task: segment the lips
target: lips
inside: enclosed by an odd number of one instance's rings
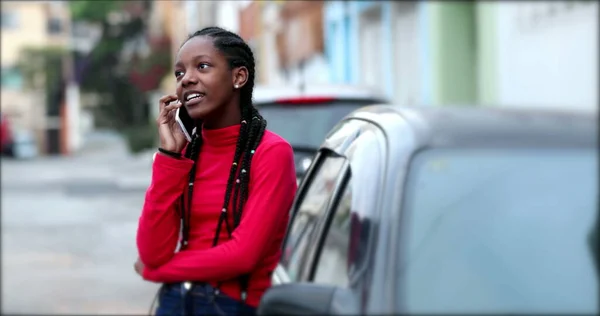
[[[186,106],[194,105],[199,103],[204,99],[205,95],[206,94],[196,91],[186,91],[183,96],[184,102]]]

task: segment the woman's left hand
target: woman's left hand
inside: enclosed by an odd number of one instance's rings
[[[144,265],[141,261],[139,256],[134,265],[134,268],[136,272],[137,273],[141,276],[143,276]]]

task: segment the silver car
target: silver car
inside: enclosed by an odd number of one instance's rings
[[[279,267],[274,275],[274,285],[264,296],[258,311],[260,315],[452,313],[527,313],[599,314],[598,209],[598,159],[596,115],[482,108],[417,108],[374,106],[356,111],[337,124],[323,142],[297,193]]]

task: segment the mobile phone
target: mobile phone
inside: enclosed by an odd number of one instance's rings
[[[183,105],[176,110],[176,122],[178,123],[188,142],[192,142],[192,137],[196,131],[195,122],[190,116],[186,108]]]

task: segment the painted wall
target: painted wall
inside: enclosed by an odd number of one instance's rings
[[[303,3],[288,3],[285,8],[280,9],[284,11],[289,10],[297,10],[298,14],[285,20],[282,19],[280,27],[283,32],[285,54],[288,59],[288,64],[292,65],[285,68],[280,67],[280,71],[278,76],[271,76],[276,79],[269,82],[278,81],[293,85],[310,84],[321,84],[330,82],[330,66],[331,59],[327,58],[327,32],[326,11],[325,7],[330,3],[327,2],[307,2]],[[270,41],[272,46],[276,45],[275,34],[272,34]],[[306,44],[303,46],[297,46],[303,39]],[[321,25],[316,23],[324,23]]]
[[[394,103],[402,105],[417,105],[421,103],[419,99],[420,79],[419,28],[418,18],[419,20],[419,2],[397,1],[392,3],[393,27],[392,32],[393,36],[392,47],[393,79],[394,84],[393,95]]]
[[[350,2],[332,1],[325,4],[325,56],[331,70],[330,83],[342,83],[374,86],[384,95],[392,100],[394,87],[393,82],[392,61],[393,57],[392,46],[392,24],[391,2],[357,1]]]
[[[330,82],[335,83],[348,83],[352,81],[351,72],[351,57],[352,51],[350,48],[351,27],[351,22],[348,10],[347,2],[337,1],[325,2],[324,10],[325,10],[324,18],[325,44],[325,57],[328,63],[330,70]]]
[[[510,107],[532,107],[565,108],[576,110],[597,110],[598,91],[598,3],[594,1],[574,1],[569,2],[530,3],[526,5],[515,2],[497,3],[497,22],[498,74],[497,101],[499,106]]]
[[[286,84],[299,85],[302,83],[309,84],[330,83],[330,73],[329,64],[323,53],[312,57],[305,62],[303,68],[299,67],[294,67],[289,69],[285,72],[281,73],[281,75]]]
[[[278,33],[282,28],[282,23],[280,15],[281,4],[274,1],[271,1],[263,3],[262,20],[262,46],[261,53],[262,57],[260,63],[260,71],[262,72],[264,80],[267,84],[279,86],[284,83],[283,75],[280,71],[280,64],[281,64],[277,42],[277,37]]]
[[[496,103],[497,97],[498,65],[497,52],[498,48],[496,30],[496,2],[478,2],[476,6],[476,21],[477,60],[476,68],[477,74],[477,99],[480,105],[488,105]]]
[[[239,16],[242,3],[238,2],[240,1],[223,0],[216,3],[216,12],[217,10],[216,19],[216,24],[221,27],[233,32],[237,33],[239,32],[240,22]]]
[[[476,56],[475,27],[474,23],[475,17],[475,6],[474,2],[460,2],[454,3],[446,2],[441,4],[439,15],[438,42],[439,46],[437,47],[440,58],[439,71],[437,78],[439,81],[439,100],[446,104],[471,104],[476,101]]]
[[[421,29],[421,71],[423,75],[421,82],[421,97],[419,101],[428,106],[470,104],[476,102],[477,95],[476,80],[477,69],[475,21],[475,4],[471,2],[428,2],[420,7],[419,17]]]
[[[420,2],[411,6],[389,2],[372,2],[368,1],[346,2],[333,1],[326,5],[326,55],[331,68],[331,81],[335,83],[345,83],[375,85],[390,101],[401,104],[435,105],[451,103],[469,103],[475,101],[477,95],[475,35],[475,5],[468,3]]]

